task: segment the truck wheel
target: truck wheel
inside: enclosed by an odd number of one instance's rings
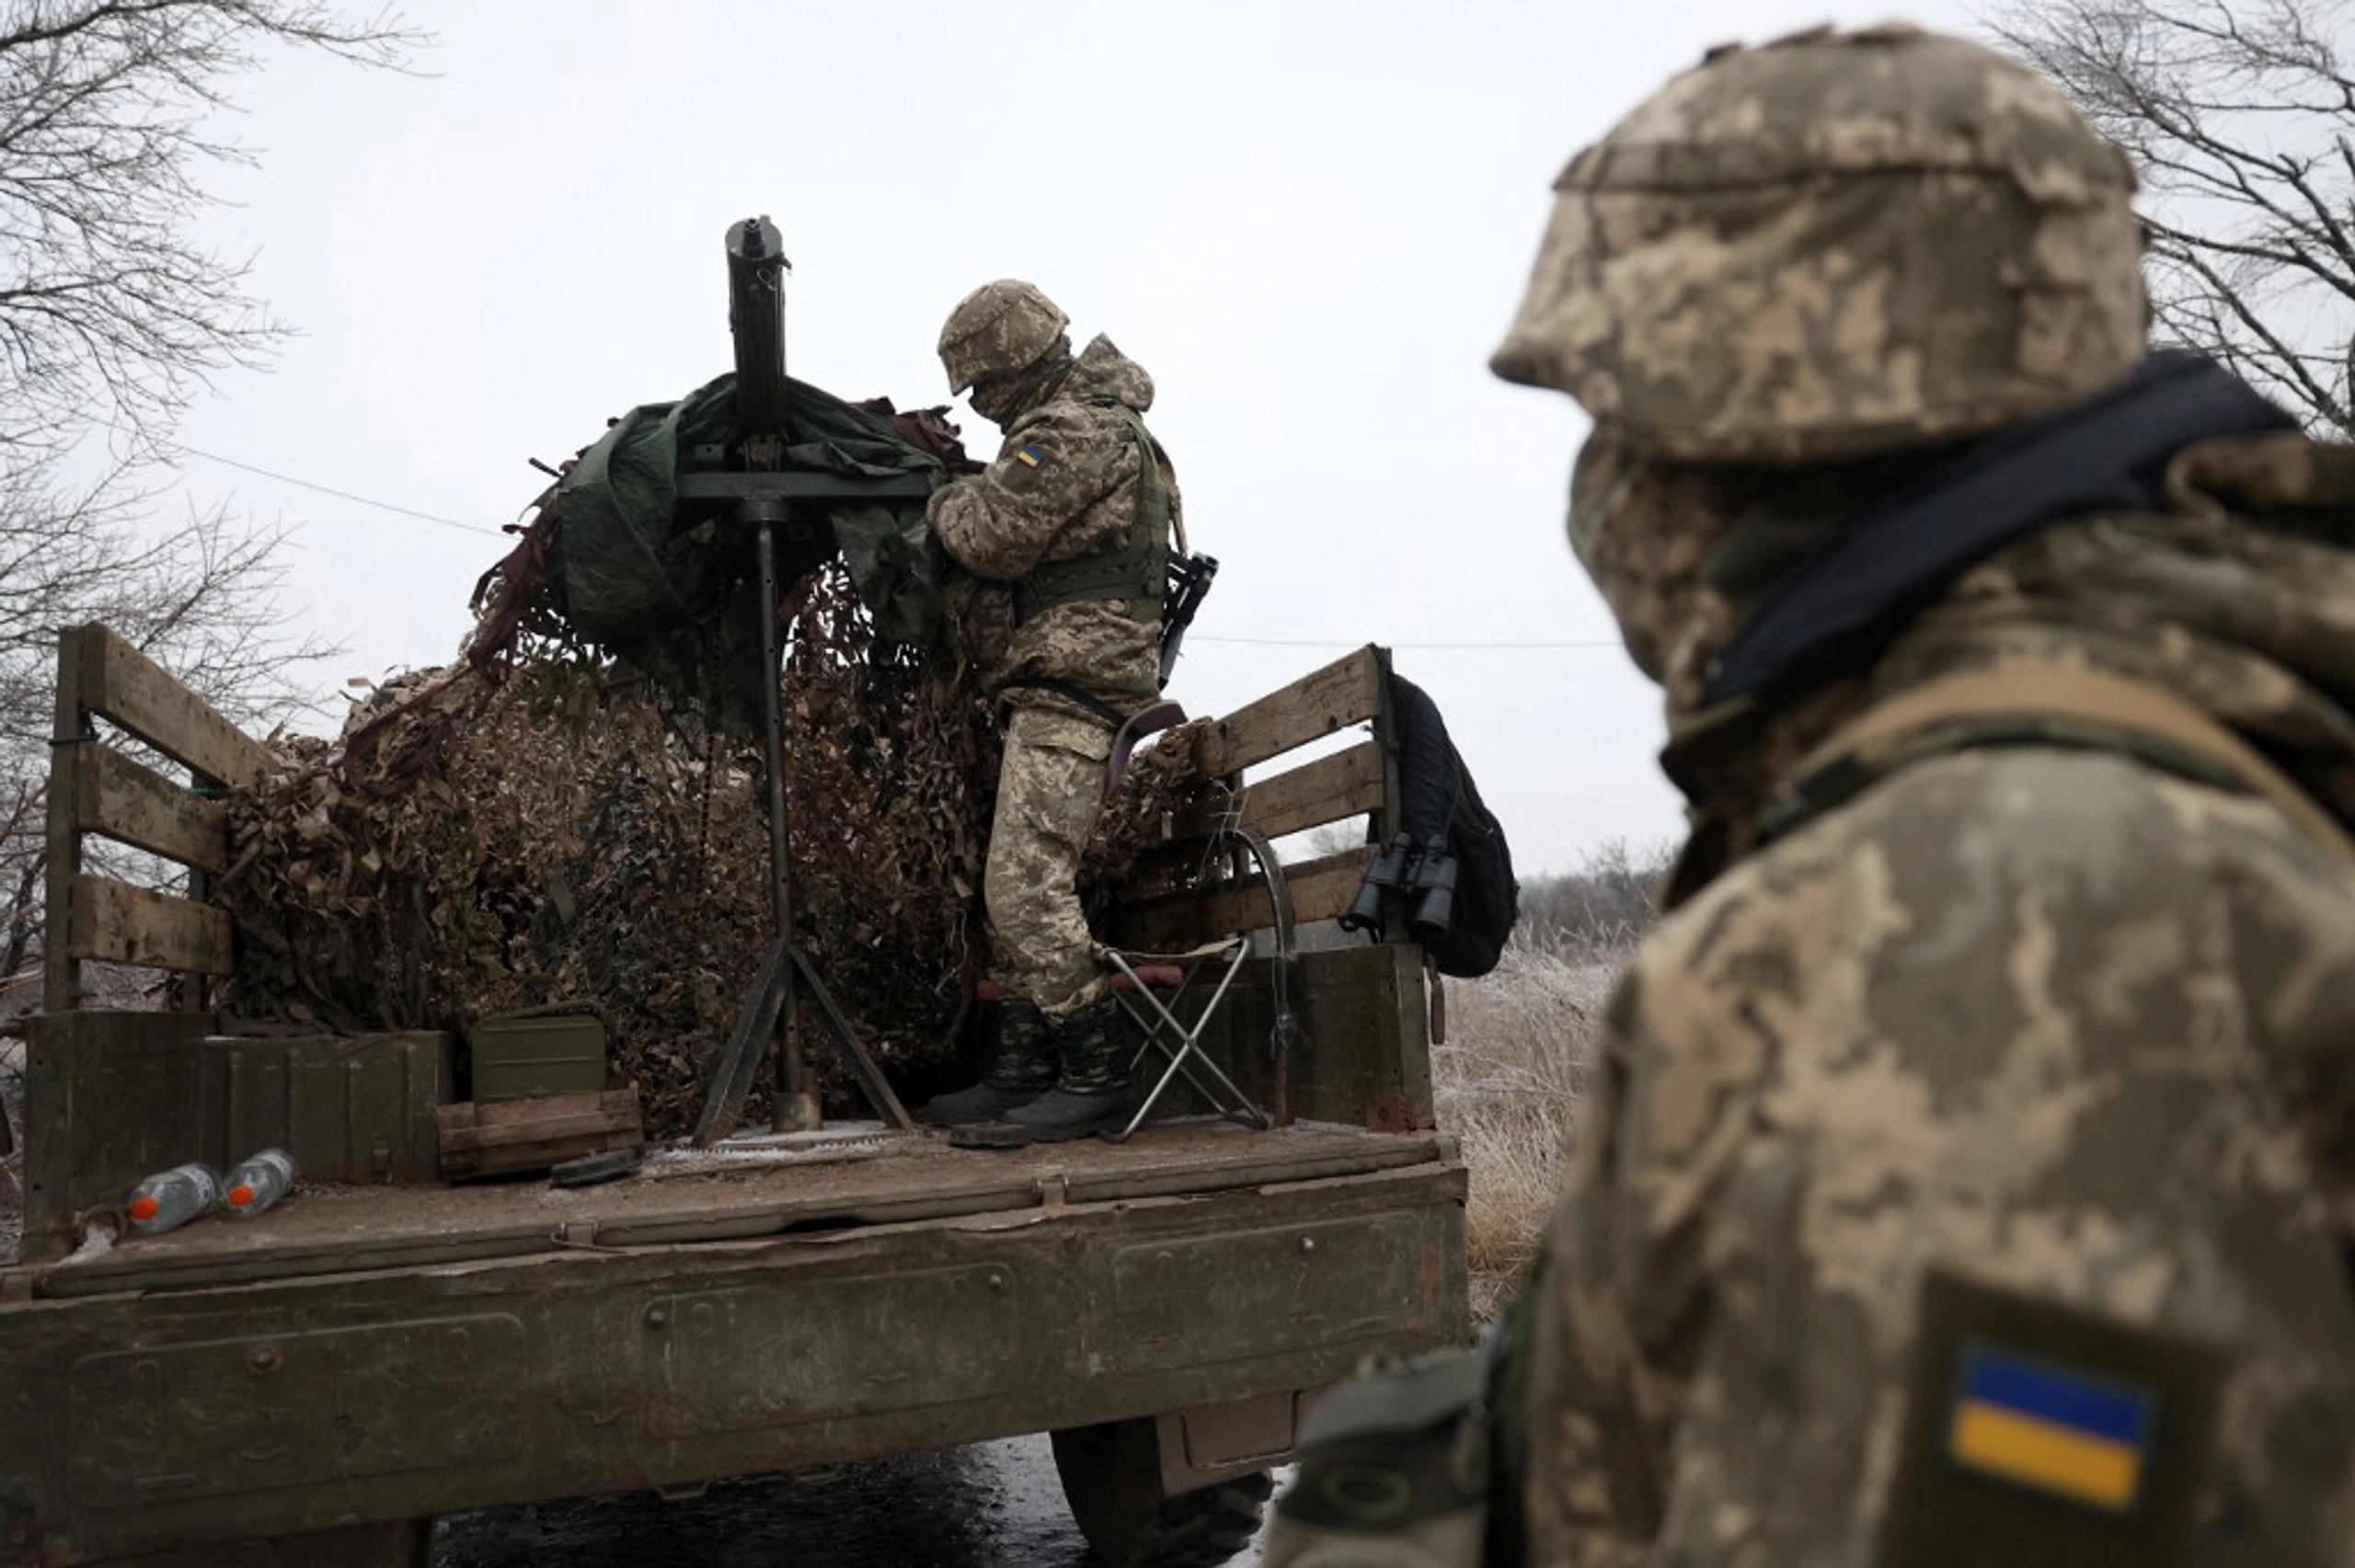
[[[1076,1525],[1097,1557],[1110,1568],[1216,1568],[1246,1548],[1259,1529],[1273,1483],[1266,1471],[1246,1473],[1200,1489],[1170,1495],[1162,1490],[1153,1419],[1147,1417],[1052,1432],[1051,1445],[1064,1495]]]

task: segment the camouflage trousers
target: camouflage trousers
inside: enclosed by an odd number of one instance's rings
[[[1027,998],[1057,1021],[1109,994],[1107,981],[1075,889],[1079,858],[1100,809],[1112,736],[1101,723],[1063,711],[1017,705],[1009,712],[984,877],[984,897],[995,979],[1009,994]]]

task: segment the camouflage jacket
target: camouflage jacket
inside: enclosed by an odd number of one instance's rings
[[[1001,451],[986,470],[940,488],[928,505],[929,522],[951,558],[979,584],[959,595],[967,622],[1001,622],[996,630],[967,638],[991,690],[1005,692],[1009,702],[1057,704],[1019,683],[1041,679],[1070,682],[1124,713],[1149,704],[1155,697],[1159,605],[1148,600],[1089,600],[1058,605],[1009,627],[1012,588],[1043,563],[1074,559],[1120,547],[1137,511],[1145,452],[1119,409],[1142,414],[1152,406],[1155,387],[1147,372],[1100,335],[1084,348],[1063,383],[1043,403],[1016,417],[1006,429]],[[1173,515],[1178,503],[1174,477],[1164,468]]]
[[[2096,1361],[2113,1353],[2211,1391],[2153,1405],[2210,1458],[2165,1459],[2147,1430],[2108,1451],[2109,1503],[2067,1494],[2089,1472],[1997,1474],[1988,1506],[2039,1487],[2050,1521],[2000,1561],[2153,1561],[2128,1541],[2110,1555],[2054,1556],[2062,1528],[2125,1536],[2140,1509],[2183,1505],[2201,1564],[2349,1563],[2355,1548],[2355,864],[2229,774],[2124,737],[2062,725],[2045,733],[1947,733],[1894,758],[1709,879],[1644,944],[1608,1011],[1565,1192],[1510,1322],[1500,1432],[1517,1480],[1526,1560],[1543,1563],[1868,1564],[1887,1562],[1883,1530],[1968,1465],[1967,1390],[1947,1383],[1970,1345],[1931,1332],[1924,1304],[1950,1280],[1989,1290]],[[2165,689],[2279,754],[2343,822],[2355,766],[2355,463],[2275,440],[2236,473],[2232,451],[2178,464],[2187,516],[2097,518],[2055,528],[1979,566],[1879,662],[1863,710],[1947,672],[2017,656],[2098,667]],[[2295,521],[2269,532],[2234,526],[2197,483],[2240,479]]]

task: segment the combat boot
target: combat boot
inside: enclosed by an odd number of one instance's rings
[[[972,1087],[934,1097],[915,1110],[917,1119],[935,1125],[954,1126],[994,1121],[1038,1098],[1057,1082],[1059,1059],[1054,1047],[1053,1026],[1034,1002],[1008,998],[993,1004],[989,1061],[980,1082]]]
[[[1062,1141],[1122,1129],[1136,1111],[1137,1100],[1132,1082],[1132,1052],[1118,1003],[1109,997],[1064,1019],[1056,1030],[1055,1046],[1061,1070],[1051,1089],[1005,1116],[1003,1126],[1018,1129],[1032,1141]]]

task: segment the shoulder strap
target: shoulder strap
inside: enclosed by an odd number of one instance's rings
[[[1706,705],[1840,670],[1864,669],[1887,644],[1909,611],[2001,546],[2054,521],[2113,510],[2165,511],[2170,505],[2162,478],[2168,457],[2195,440],[2295,428],[2296,421],[2223,368],[2190,350],[2161,349],[2097,396],[2045,418],[2005,428],[1865,508],[1809,549],[1742,624],[1710,669]]]
[[[1169,532],[1176,518],[1160,469],[1166,455],[1134,410],[1112,398],[1089,398],[1089,406],[1116,416],[1126,425],[1138,448],[1140,463],[1139,495],[1123,543],[1105,551],[1040,565],[1015,588],[1015,614],[1017,624],[1048,609],[1086,600],[1143,599],[1159,605],[1167,592]],[[1186,549],[1182,523],[1178,524],[1178,549]]]
[[[1784,803],[1774,812],[1768,832],[1779,833],[1862,787],[1940,730],[1968,728],[1967,743],[2016,736],[2092,745],[2125,738],[2160,763],[2265,798],[2343,862],[2355,866],[2355,836],[2303,788],[2224,725],[2154,683],[2049,659],[2019,658],[1941,678],[1879,703],[1804,759]]]
[[[1167,487],[1161,475],[1162,466],[1167,462],[1166,453],[1150,431],[1137,411],[1117,399],[1109,396],[1089,399],[1090,403],[1122,421],[1140,448],[1141,464],[1139,504],[1132,526],[1151,525],[1153,532],[1165,533],[1174,524],[1180,555],[1188,550],[1181,520],[1168,503]]]

